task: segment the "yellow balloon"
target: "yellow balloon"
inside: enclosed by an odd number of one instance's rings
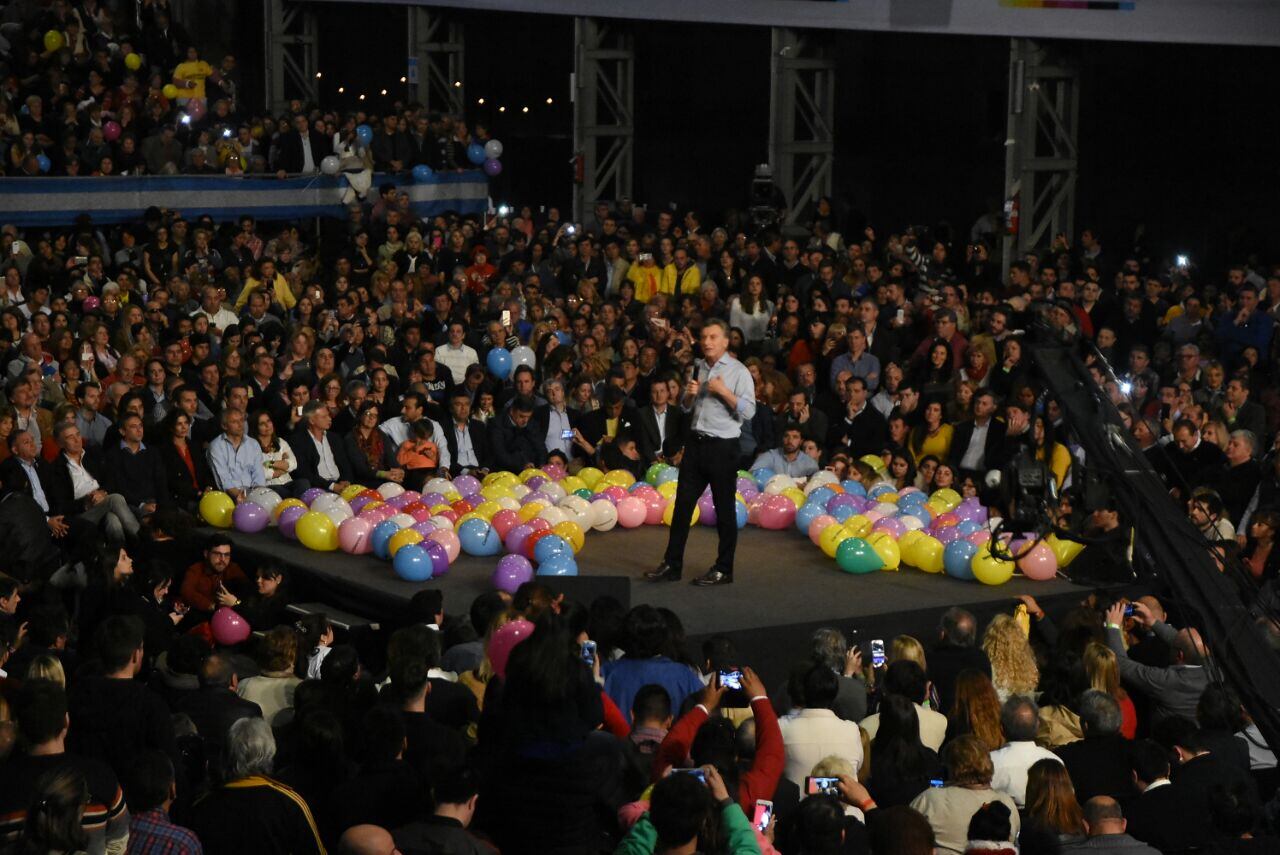
[[[663,512],[663,522],[669,527],[672,523],[675,502],[668,502]],[[690,525],[696,525],[700,517],[700,510],[695,503],[693,510]]]
[[[614,469],[604,475],[603,479],[606,485],[627,488],[634,484],[636,479],[632,473],[623,469]]]
[[[315,551],[333,551],[339,547],[338,527],[328,515],[317,511],[309,511],[298,518],[295,530],[299,541],[306,547]]]
[[[226,492],[214,491],[205,494],[200,500],[199,509],[201,517],[209,524],[219,528],[230,528],[233,523],[233,516],[236,503]]]
[[[926,508],[931,512],[934,517],[938,516],[949,511],[950,509],[945,502],[931,499],[926,504]]]
[[[384,505],[386,503],[379,501],[375,500],[369,502],[363,506],[361,510],[375,509]]]
[[[880,531],[870,533],[866,539],[883,563],[882,569],[888,571],[895,571],[899,569],[901,558],[901,552],[898,544],[889,533]]]
[[[478,519],[487,522],[483,517],[473,511],[462,515],[457,520],[454,525],[455,530],[461,527],[462,524],[468,520],[473,519]]]
[[[44,34],[43,41],[45,47],[47,51],[52,52],[59,50],[65,45],[65,39],[61,31],[51,29]]]
[[[171,100],[177,98],[179,92],[175,84],[167,84],[162,87],[162,91],[165,97]]]
[[[364,486],[356,484],[352,484],[339,493],[344,500],[349,501],[366,489]]]
[[[902,536],[898,538],[897,542],[901,555],[905,561],[911,546],[922,537],[929,536],[921,530],[907,530]]]
[[[829,558],[835,559],[840,543],[851,536],[841,525],[830,525],[820,533],[818,545]]]
[[[562,479],[559,483],[567,493],[576,493],[577,490],[584,489],[589,489],[584,480],[575,475],[570,475]]]
[[[984,545],[974,555],[971,562],[971,568],[975,577],[981,582],[988,585],[1001,585],[1008,581],[1012,576],[1016,566],[1014,562],[993,556],[988,547]]]
[[[672,500],[678,490],[677,481],[670,481],[659,485],[656,489],[660,496],[668,500]]]
[[[446,510],[451,510],[451,506],[444,503],[443,503],[430,507],[429,510],[432,515],[437,515]]]
[[[944,568],[943,563],[944,545],[932,536],[924,535],[913,543],[909,555],[904,559],[910,564],[927,573],[941,573]]]
[[[141,67],[142,63],[141,56],[135,52],[132,52],[125,56],[124,63],[127,69],[136,71]]]
[[[860,514],[854,514],[847,518],[843,524],[843,527],[848,534],[854,537],[865,537],[870,531],[873,524],[871,520]]]
[[[520,522],[524,523],[536,517],[547,506],[542,503],[534,501],[523,505],[517,513]]]
[[[571,545],[575,553],[579,552],[583,547],[585,543],[585,538],[583,530],[576,522],[570,520],[566,520],[553,526],[552,532],[558,535]]]
[[[509,485],[504,484],[494,483],[481,488],[480,494],[485,500],[495,501],[501,498],[513,498],[513,494]]]
[[[521,472],[519,476],[520,483],[525,483],[532,478],[538,476],[547,477],[546,474],[543,470],[535,468],[530,468]]]
[[[1056,558],[1060,569],[1069,565],[1084,549],[1086,545],[1070,540],[1062,540],[1056,537],[1056,534],[1050,534],[1045,538],[1045,542],[1053,552]]]
[[[798,508],[804,506],[806,499],[804,492],[797,488],[792,487],[783,490],[781,494],[791,500],[794,505]]]
[[[942,488],[934,492],[930,497],[930,503],[936,502],[945,507],[945,511],[951,511],[961,503],[962,498],[954,489],[948,488]]]
[[[501,510],[501,506],[494,501],[484,501],[472,510],[486,520],[491,520],[494,514]]]
[[[599,482],[603,479],[604,475],[598,468],[592,467],[585,467],[578,472],[578,476],[585,484],[587,489],[596,490]]]
[[[884,493],[877,497],[877,501],[885,503],[897,504],[900,496],[896,493]]]
[[[388,542],[388,553],[393,558],[400,548],[412,544],[422,543],[424,537],[417,531],[412,528],[406,528],[400,530],[393,534]]]

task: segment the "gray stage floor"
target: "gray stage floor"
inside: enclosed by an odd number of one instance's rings
[[[623,576],[633,580],[630,600],[672,609],[702,634],[892,615],[959,605],[996,607],[1024,593],[1053,600],[1084,589],[1061,579],[1040,583],[1017,576],[1005,585],[996,587],[908,570],[853,576],[843,572],[800,532],[768,531],[749,526],[740,532],[734,585],[699,590],[686,582],[649,584],[638,577],[658,563],[666,545],[667,527],[643,526],[638,529],[588,533],[585,547],[577,557],[581,575]],[[461,555],[446,577],[422,584],[400,581],[387,561],[341,553],[316,553],[283,539],[272,529],[254,536],[228,532],[236,543],[259,556],[268,554],[309,576],[318,586],[366,607],[353,610],[375,613],[402,603],[423,587],[439,587],[445,594],[448,609],[460,611],[485,589],[499,557],[478,558]],[[701,573],[714,562],[717,541],[715,529],[698,526],[691,533],[685,560],[686,577]]]

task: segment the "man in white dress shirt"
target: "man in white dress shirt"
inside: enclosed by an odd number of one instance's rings
[[[1025,807],[1025,795],[1029,768],[1038,761],[1046,759],[1061,763],[1057,755],[1037,745],[1035,741],[1039,725],[1039,708],[1033,699],[1022,696],[1013,696],[1003,705],[1001,720],[1007,743],[1002,747],[990,753],[994,771],[991,787],[1012,797],[1020,809]]]
[[[465,343],[465,325],[459,321],[450,321],[448,328],[448,339],[446,343],[438,346],[436,352],[436,362],[449,370],[456,385],[460,385],[465,381],[467,368],[471,365],[479,363],[479,357],[475,349]]]
[[[445,435],[440,425],[425,415],[426,397],[417,391],[410,391],[402,397],[402,415],[381,423],[380,428],[397,449],[410,436],[410,424],[424,419],[432,425],[432,442],[436,445],[439,455],[438,467],[446,472],[452,464]]]
[[[838,718],[832,708],[839,690],[838,675],[824,663],[814,665],[803,678],[803,708],[781,718],[779,722],[786,750],[785,776],[799,787],[804,787],[804,780],[822,759],[835,755],[847,760],[855,771],[860,768],[863,758],[861,739],[858,724]]]

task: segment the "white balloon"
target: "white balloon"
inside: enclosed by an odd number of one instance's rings
[[[566,512],[555,506],[548,506],[538,513],[538,517],[548,522],[553,526],[557,525],[567,519]]]
[[[328,155],[322,159],[320,166],[322,174],[333,176],[337,174],[340,170],[340,159],[334,155]]]
[[[396,524],[398,528],[402,529],[411,527],[417,522],[415,518],[408,514],[402,513],[398,513],[389,519]]]
[[[804,490],[806,495],[823,486],[827,486],[833,484],[838,484],[839,480],[835,473],[828,470],[821,470],[809,478],[805,485]]]
[[[924,522],[915,516],[904,514],[896,517],[903,525],[906,530],[919,530],[924,528]]]
[[[486,142],[484,148],[486,159],[499,159],[504,151],[503,144],[496,139],[491,139]]]
[[[617,511],[615,506],[606,499],[599,499],[590,503],[592,523],[592,528],[597,531],[609,531],[617,525]]]
[[[557,483],[548,481],[539,489],[547,496],[558,503],[566,496],[566,492],[563,487]]]
[[[532,368],[536,368],[536,357],[532,349],[522,344],[511,351],[511,356],[513,367],[523,365]]]
[[[448,518],[441,515],[438,515],[430,517],[429,521],[436,529],[444,529],[451,530],[455,527]]]
[[[452,482],[444,478],[434,478],[426,482],[422,490],[422,494],[437,493],[443,496],[454,489]]]
[[[790,476],[784,475],[774,475],[766,484],[764,493],[771,494],[780,494],[785,490],[796,486],[796,480]]]
[[[349,508],[345,500],[339,495],[334,493],[324,493],[314,499],[309,509],[324,512],[332,508],[344,507]]]
[[[496,500],[497,504],[503,509],[518,511],[521,506],[518,500],[509,496],[502,496]]]
[[[405,489],[401,485],[394,482],[385,482],[377,488],[377,492],[385,499],[393,498],[403,493]]]
[[[534,492],[525,484],[522,483],[511,486],[512,494],[516,500],[523,500],[529,493]]]
[[[270,516],[276,507],[282,500],[278,493],[267,487],[254,487],[248,493],[248,500],[261,506]],[[275,521],[273,517],[270,524],[275,526]]]
[[[340,524],[344,521],[354,516],[354,514],[350,507],[345,503],[321,509],[321,512],[327,516],[336,524]]]
[[[886,502],[880,502],[875,506],[875,510],[879,511],[883,516],[890,517],[897,513],[898,509],[897,504]]]

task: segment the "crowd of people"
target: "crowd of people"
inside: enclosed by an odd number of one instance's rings
[[[836,628],[821,629],[770,688],[728,638],[711,638],[694,656],[678,615],[651,606],[565,600],[540,582],[446,608],[436,589],[414,597],[415,620],[374,641],[336,632],[323,615],[292,615],[287,569],[240,564],[228,538],[192,535],[199,498],[216,489],[244,502],[255,489],[300,493],[561,464],[643,472],[656,461],[679,465],[690,425],[680,402],[705,324],[717,319],[754,380],[755,404],[739,444],[740,465],[805,478],[825,467],[844,479],[998,499],[996,474],[1018,458],[1043,463],[1054,488],[1053,518],[1090,538],[1071,573],[1097,581],[1132,581],[1129,520],[1111,504],[1086,508],[1072,421],[1046,391],[1024,346],[1037,325],[1078,343],[1138,446],[1254,608],[1258,627],[1279,651],[1280,415],[1272,340],[1280,309],[1280,270],[1250,258],[1213,272],[1108,243],[1092,228],[1017,259],[1006,277],[993,259],[1000,223],[878,230],[824,199],[783,227],[614,199],[572,223],[555,207],[528,205],[498,215],[417,217],[393,181],[320,228],[150,209],[121,227],[81,219],[62,228],[0,227],[0,841],[15,852],[445,852],[584,853],[1275,852],[1275,756],[1218,671],[1190,613],[1165,614],[1158,578],[1132,603],[1104,590],[1052,618],[1032,599],[980,628],[972,614],[953,608],[931,638],[893,637],[880,665]],[[460,169],[483,129],[406,104],[382,116],[342,115],[297,104],[282,121],[244,113],[233,56],[207,65],[159,0],[141,4],[140,30],[95,0],[5,7],[0,56],[9,69],[0,97],[5,174],[307,173],[334,153],[352,170]],[[256,633],[240,646],[217,645],[209,624],[218,608],[233,609]],[[521,620],[524,640],[491,656],[493,638]],[[378,128],[365,146],[354,129],[367,121]]]

